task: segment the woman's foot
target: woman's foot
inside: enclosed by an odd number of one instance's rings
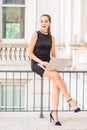
[[[55,125],[61,126],[61,124],[58,120],[57,112],[59,111],[55,110],[52,110],[50,114],[50,122],[52,122],[53,121]]]
[[[78,107],[77,106],[72,99],[71,97],[68,101],[67,99],[67,101],[74,111],[74,112],[78,112],[82,110]]]
[[[78,107],[78,108],[74,110],[74,112],[78,112],[82,110]]]

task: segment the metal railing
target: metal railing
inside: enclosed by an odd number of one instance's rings
[[[50,111],[51,109],[51,91],[52,85],[49,79],[47,78],[42,78],[31,71],[13,71],[0,70],[0,111],[27,111],[40,112],[40,117],[43,117],[43,112]],[[67,88],[70,94],[83,111],[87,111],[87,104],[86,100],[87,90],[87,71],[61,71],[60,74],[64,80],[67,86]],[[59,111],[68,111],[72,110],[67,103],[67,102],[62,94],[60,94]]]

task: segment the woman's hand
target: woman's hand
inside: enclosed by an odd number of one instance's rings
[[[48,64],[49,63],[45,61],[41,61],[41,63],[39,63],[46,67]]]

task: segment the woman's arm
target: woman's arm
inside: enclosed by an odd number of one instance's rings
[[[33,52],[35,47],[38,36],[37,32],[34,32],[31,38],[28,49],[28,56],[35,61],[41,64],[42,61],[37,57],[35,55]]]
[[[52,57],[56,57],[56,53],[55,44],[55,40],[53,36],[52,37],[52,42],[51,55]]]

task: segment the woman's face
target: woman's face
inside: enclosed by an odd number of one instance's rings
[[[46,16],[42,16],[40,19],[40,29],[45,32],[47,32],[50,25],[51,24],[48,17]]]

